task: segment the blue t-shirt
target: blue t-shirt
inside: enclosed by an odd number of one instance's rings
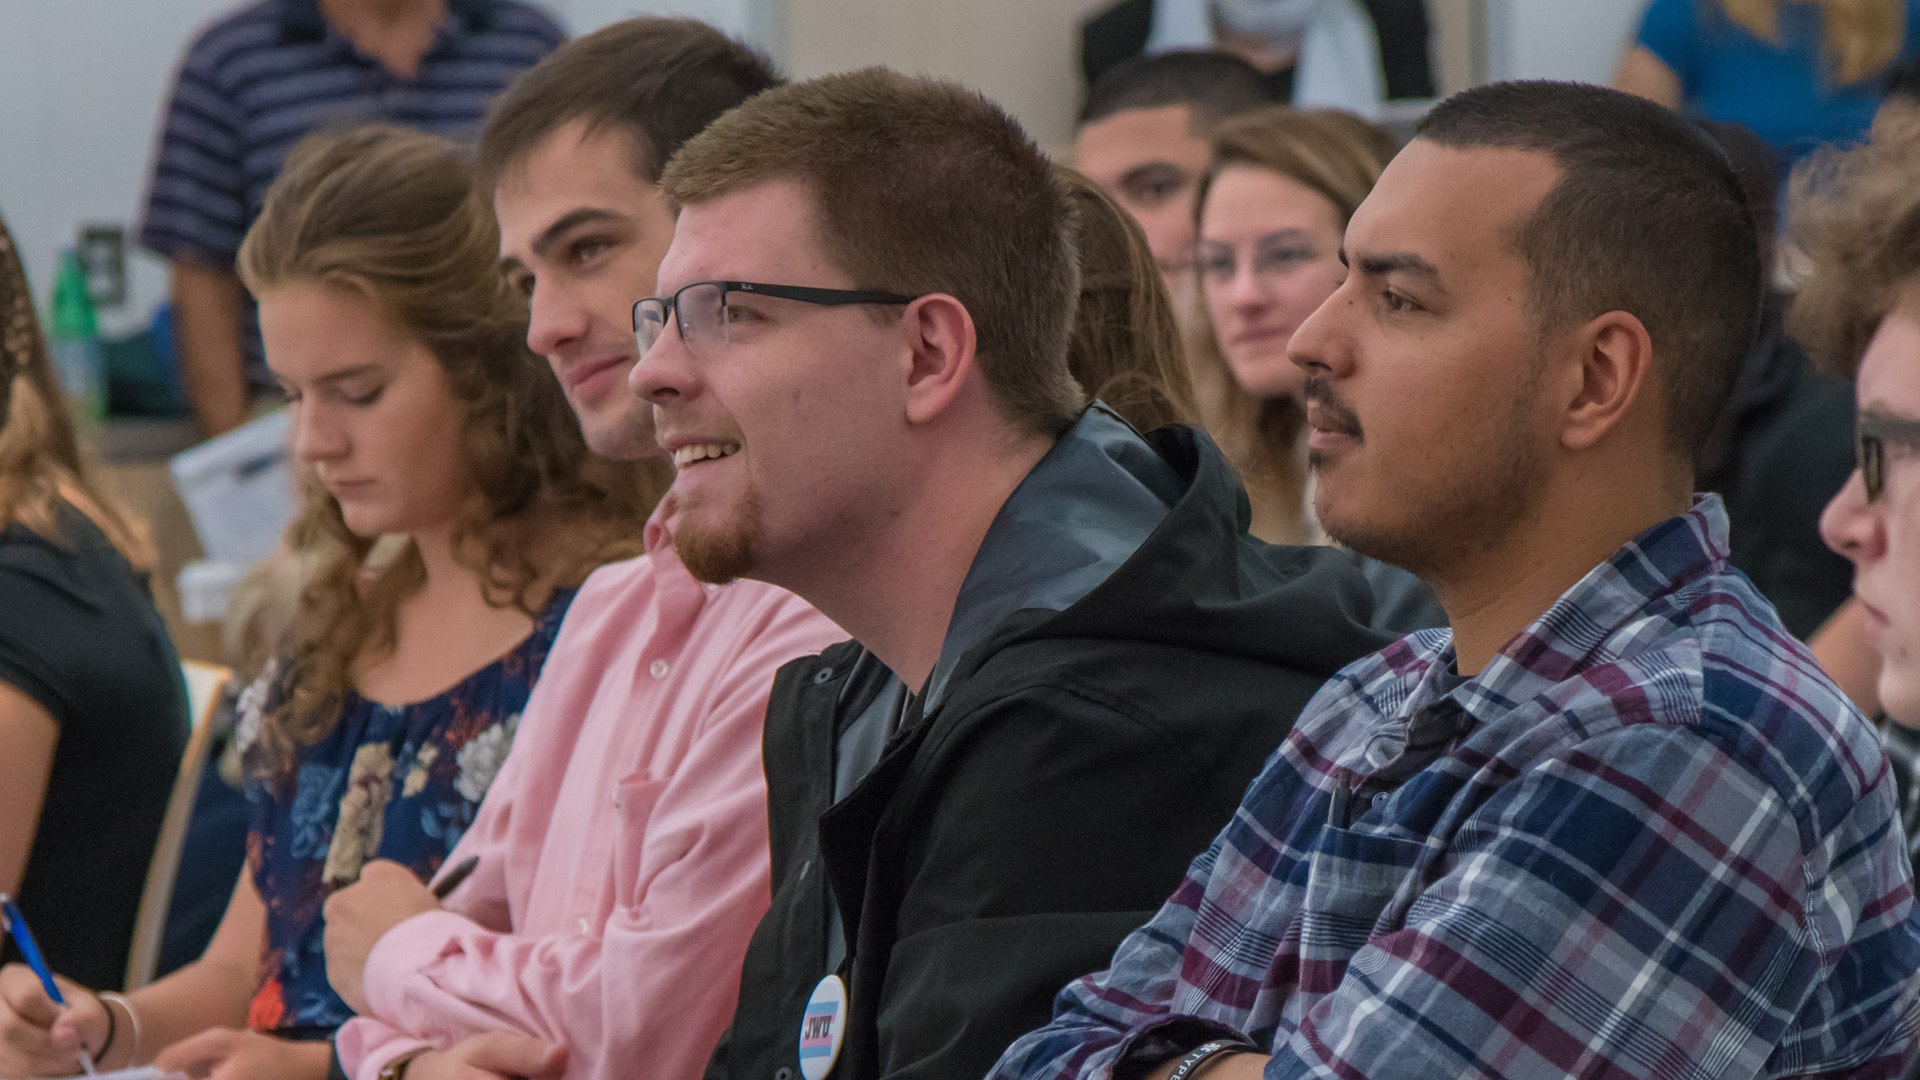
[[[558,590],[526,640],[434,699],[401,706],[384,706],[348,692],[338,725],[285,769],[249,782],[248,866],[266,908],[267,936],[259,989],[249,1009],[250,1028],[294,1039],[326,1038],[353,1014],[327,981],[323,949],[323,903],[332,892],[357,880],[363,863],[379,858],[399,861],[424,880],[432,876],[468,827],[507,754],[524,706],[575,591]],[[238,740],[250,747],[265,712],[275,708],[287,689],[272,668],[241,701]]]
[[[1822,144],[1856,141],[1865,135],[1882,94],[1877,77],[1845,86],[1834,86],[1831,65],[1822,43],[1819,5],[1787,1],[1780,4],[1778,44],[1762,40],[1731,20],[1716,0],[1652,0],[1643,17],[1637,41],[1679,76],[1684,109],[1689,115],[1747,126],[1772,147],[1785,167]],[[1902,60],[1920,52],[1920,0],[1907,0],[1905,38],[1899,55]]]

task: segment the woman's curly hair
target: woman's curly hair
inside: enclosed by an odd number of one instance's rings
[[[1898,109],[1877,119],[1868,143],[1854,147],[1823,150],[1796,170],[1791,186],[1788,217],[1790,237],[1806,258],[1806,269],[1789,313],[1789,328],[1816,358],[1838,373],[1851,377],[1879,324],[1907,286],[1920,281],[1920,113]]]
[[[432,352],[467,414],[460,437],[471,487],[459,513],[455,534],[458,559],[482,580],[490,602],[535,615],[552,587],[577,585],[593,568],[642,551],[644,522],[669,479],[663,463],[616,463],[591,454],[554,376],[526,347],[527,306],[507,290],[497,268],[499,234],[490,207],[474,187],[469,164],[456,144],[439,137],[385,124],[310,137],[292,151],[238,253],[239,277],[256,295],[288,283],[318,283],[355,291]],[[259,766],[275,772],[331,731],[358,664],[387,655],[395,646],[398,604],[425,583],[424,565],[410,543],[382,565],[369,565],[378,537],[358,537],[347,528],[336,501],[308,474],[287,542],[314,567],[303,586],[284,654],[283,691],[261,727]]]

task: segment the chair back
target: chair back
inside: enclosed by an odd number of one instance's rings
[[[124,987],[130,991],[153,981],[163,940],[169,906],[201,775],[207,758],[213,723],[222,694],[234,675],[225,667],[185,659],[181,664],[187,691],[192,730],[165,813],[142,894],[128,958]]]

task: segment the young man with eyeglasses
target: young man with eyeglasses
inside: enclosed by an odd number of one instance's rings
[[[1876,735],[1728,558],[1726,513],[1717,496],[1692,495],[1693,460],[1757,326],[1762,274],[1753,222],[1726,161],[1671,111],[1613,90],[1567,83],[1502,83],[1469,90],[1435,107],[1353,216],[1343,238],[1348,279],[1295,333],[1290,352],[1305,371],[1318,517],[1331,536],[1427,580],[1447,611],[1451,629],[1420,632],[1345,671],[1318,696],[1185,882],[1101,970],[1062,992],[1053,1022],[1012,1045],[995,1080],[1286,1080],[1290,1078],[1897,1077],[1913,1056],[1920,991],[1920,932],[1889,772]]]
[[[1920,833],[1920,470],[1914,466],[1920,459],[1920,256],[1902,239],[1920,227],[1920,193],[1911,180],[1920,170],[1920,114],[1889,114],[1877,121],[1869,144],[1831,157],[1824,185],[1803,189],[1791,208],[1797,237],[1812,262],[1792,312],[1796,329],[1815,351],[1856,378],[1858,470],[1825,510],[1821,531],[1830,546],[1853,562],[1855,599],[1865,614],[1880,662],[1876,691],[1888,721],[1883,733],[1902,796],[1903,817],[1910,846]],[[1908,849],[1920,862],[1920,844]]]
[[[440,901],[401,867],[377,862],[328,902],[326,950],[330,980],[361,1013],[335,1041],[342,1066],[358,1080],[563,1076],[570,1080],[691,1080],[700,1074],[734,1007],[740,959],[768,900],[767,808],[760,749],[771,677],[781,665],[845,637],[798,596],[755,581],[715,588],[695,580],[674,555],[675,509],[670,495],[647,523],[644,555],[599,569],[581,586],[522,717],[512,751],[469,830],[447,860],[448,874],[475,858],[473,872]],[[508,284],[529,298],[529,346],[547,359],[595,452],[614,459],[665,458],[653,437],[651,409],[625,386],[638,351],[630,327],[632,300],[649,293],[674,226],[657,181],[671,152],[724,111],[779,81],[764,56],[692,19],[639,18],[615,24],[562,47],[512,85],[492,109],[477,152],[481,183],[494,202]]]
[[[782,669],[768,710],[766,760],[773,835],[774,902],[747,951],[740,1005],[707,1073],[716,1080],[980,1076],[1014,1035],[1044,1018],[1059,982],[1098,961],[1159,903],[1317,686],[1340,665],[1382,640],[1362,625],[1371,598],[1348,560],[1331,550],[1273,548],[1248,538],[1245,498],[1222,455],[1194,429],[1174,426],[1143,437],[1085,397],[1068,372],[1067,341],[1078,285],[1070,197],[1043,154],[1002,110],[969,90],[874,69],[768,91],[720,119],[670,162],[662,186],[680,213],[655,298],[634,312],[643,353],[631,382],[654,405],[660,440],[679,465],[677,550],[690,571],[711,582],[746,577],[791,587],[858,639]]]

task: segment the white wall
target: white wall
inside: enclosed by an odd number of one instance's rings
[[[1620,57],[1633,34],[1647,0],[1485,0],[1487,78],[1494,80],[1521,78],[1554,78],[1609,84]]]
[[[639,14],[687,15],[697,17],[766,48],[775,47],[774,0],[537,0],[559,15],[572,34],[583,34],[617,20]]]
[[[101,312],[104,331],[117,334],[142,325],[166,292],[165,266],[133,245],[143,200],[156,125],[182,49],[201,25],[238,6],[240,0],[0,0],[0,135],[0,210],[20,245],[32,284],[44,308],[60,248],[73,244],[79,224],[120,224],[128,230],[131,297],[124,307]],[[693,14],[763,44],[771,43],[771,0],[544,0],[574,34],[583,33],[636,13]]]
[[[783,0],[785,56],[788,75],[801,78],[881,63],[908,72],[953,78],[981,90],[1007,108],[1049,150],[1069,146],[1081,92],[1078,56],[1078,24],[1085,14],[1111,0],[873,0]]]
[[[93,222],[136,227],[159,109],[181,50],[198,27],[241,0],[0,0],[0,170],[0,208],[21,244],[31,278],[44,300],[59,248],[72,243],[77,225]],[[575,34],[636,13],[694,14],[766,47],[797,77],[873,62],[958,77],[1001,99],[1048,146],[1066,143],[1079,91],[1075,53],[1077,21],[1098,0],[620,0],[545,0]],[[1486,75],[1495,78],[1541,76],[1607,81],[1645,0],[1430,0],[1450,89],[1461,84],[1472,6],[1478,4],[1486,33]],[[132,300],[121,310],[101,313],[109,332],[140,324],[165,292],[164,270],[156,260],[133,253]]]
[[[33,286],[44,301],[50,287],[58,249],[73,243],[77,225],[89,222],[135,226],[157,117],[182,45],[198,26],[234,4],[231,0],[0,0],[0,129],[0,209],[20,245]],[[132,260],[134,301],[120,311],[101,312],[108,330],[140,322],[165,289],[164,274],[155,260]]]

